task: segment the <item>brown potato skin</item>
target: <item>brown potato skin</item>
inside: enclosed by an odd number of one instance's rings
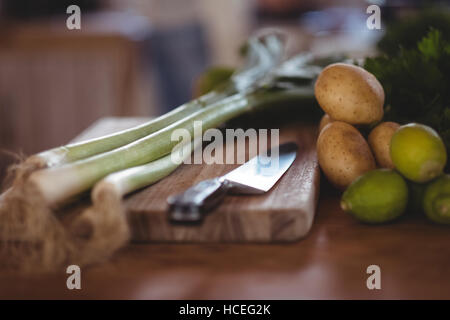
[[[315,84],[315,96],[323,111],[329,115],[332,119],[349,123],[355,125],[367,125],[381,120],[384,113],[383,108],[385,96],[383,88],[377,79],[372,74],[360,67],[348,64],[340,63],[336,63],[328,66],[321,72]]]
[[[322,170],[330,182],[338,189],[343,190],[349,186],[355,179],[364,173],[376,168],[375,161],[368,144],[358,130],[351,125],[340,121],[335,121],[325,126],[319,135],[317,143],[317,151],[319,164]]]
[[[326,125],[334,121],[333,120],[328,114],[325,114],[321,119],[319,125],[319,133],[321,132]]]
[[[373,129],[370,133],[368,137],[368,143],[371,148],[376,160],[377,164],[382,168],[387,168],[394,169],[394,165],[391,159],[390,152],[390,145],[393,134],[395,133],[400,126],[398,123],[392,122],[382,122]]]

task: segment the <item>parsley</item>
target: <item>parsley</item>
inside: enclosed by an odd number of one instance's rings
[[[366,58],[364,68],[376,76],[383,86],[386,94],[385,109],[385,121],[397,121],[402,124],[410,122],[417,122],[428,125],[437,130],[447,147],[447,151],[449,155],[450,137],[450,42],[444,39],[441,32],[435,29],[431,29],[426,36],[421,39],[414,48],[407,49],[401,48],[394,54],[386,54],[373,58]]]

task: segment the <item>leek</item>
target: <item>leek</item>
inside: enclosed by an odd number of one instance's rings
[[[249,38],[249,49],[244,65],[233,74],[230,80],[215,90],[204,95],[175,109],[168,113],[139,126],[112,134],[82,142],[65,145],[39,153],[28,158],[23,166],[18,169],[19,180],[23,180],[22,175],[26,179],[30,173],[38,169],[66,164],[72,162],[121,147],[146,136],[189,116],[196,112],[229,96],[240,92],[244,92],[255,85],[258,81],[262,79],[275,67],[281,62],[284,54],[284,48],[282,38],[276,34],[269,34],[264,36]]]
[[[116,195],[121,198],[125,195],[159,181],[170,174],[179,167],[186,158],[191,156],[191,151],[202,143],[200,139],[175,148],[173,152],[159,159],[143,165],[129,168],[109,175],[96,184],[92,192],[92,199],[95,203],[96,194],[107,185],[109,185],[108,189],[114,189]]]
[[[138,127],[96,139],[53,149],[31,157],[25,162],[21,172],[19,170],[12,188],[0,197],[0,243],[15,267],[52,269],[63,264],[72,263],[82,265],[104,259],[121,246],[129,239],[129,231],[121,201],[124,195],[160,180],[175,170],[178,165],[168,156],[179,142],[170,140],[176,129],[186,129],[193,137],[195,121],[201,121],[203,130],[216,127],[223,123],[254,110],[263,110],[290,102],[300,103],[306,97],[309,101],[313,96],[312,82],[319,69],[307,65],[309,58],[302,58],[281,64],[284,51],[279,36],[266,36],[252,39],[246,65],[226,84],[217,90],[178,108],[168,114]],[[56,208],[93,187],[93,206],[82,212],[67,224]],[[189,143],[189,149],[196,143]]]
[[[186,129],[192,137],[194,133],[194,121],[202,121],[202,130],[216,127],[227,121],[245,113],[272,104],[283,103],[287,100],[311,94],[308,90],[289,89],[273,91],[259,90],[245,94],[236,94],[196,112],[189,116],[145,137],[126,145],[113,150],[71,163],[62,166],[49,168],[37,171],[32,174],[27,182],[36,188],[49,206],[56,206],[89,189],[98,181],[109,174],[132,167],[145,164],[169,154],[178,142],[170,140],[172,133],[178,129]]]

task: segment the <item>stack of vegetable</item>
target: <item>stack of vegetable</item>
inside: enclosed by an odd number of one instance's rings
[[[202,121],[202,130],[216,127],[227,121],[243,114],[290,102],[312,101],[313,93],[312,83],[321,69],[311,65],[312,57],[303,55],[284,62],[284,38],[278,34],[268,34],[250,39],[244,66],[233,74],[230,79],[210,92],[156,119],[137,127],[100,138],[56,148],[34,155],[15,167],[15,178],[11,187],[0,196],[0,264],[17,269],[37,271],[54,269],[60,266],[73,263],[83,265],[104,259],[125,243],[130,238],[125,214],[122,209],[121,198],[126,194],[162,179],[176,169],[180,161],[174,161],[174,151],[179,160],[186,158],[200,141],[172,141],[172,133],[177,129],[187,129],[193,137],[194,121]],[[77,199],[92,188],[92,207],[72,217],[66,217],[60,209]]]
[[[448,94],[441,86],[446,86],[448,82],[439,83],[447,77],[436,68],[438,63],[447,65],[449,60],[442,60],[450,51],[450,46],[442,44],[438,31],[431,31],[424,39],[419,42],[417,50],[402,51],[398,57],[389,61],[387,57],[367,59],[365,67],[376,70],[382,83],[371,73],[364,69],[354,65],[338,63],[326,67],[318,77],[315,87],[315,97],[326,114],[321,121],[317,145],[319,164],[330,182],[341,190],[346,190],[342,197],[341,208],[362,221],[369,223],[380,223],[390,221],[400,216],[406,211],[409,197],[410,211],[424,211],[429,219],[437,223],[450,224],[450,176],[443,174],[447,161],[447,149],[440,135],[430,126],[414,123],[403,125],[391,121],[381,122],[386,111],[385,119],[396,120],[402,123],[423,120],[428,124],[433,123],[447,142],[448,123],[446,123]],[[423,74],[419,75],[414,73],[412,68],[419,68]],[[426,81],[438,81],[439,85],[433,87]],[[410,77],[409,81],[401,82],[405,77]],[[385,108],[385,88],[387,95],[387,103]]]

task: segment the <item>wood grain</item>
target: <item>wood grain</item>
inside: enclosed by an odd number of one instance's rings
[[[317,202],[319,182],[319,171],[316,158],[315,145],[316,133],[315,128],[301,125],[293,125],[280,130],[280,142],[295,141],[299,146],[298,156],[291,167],[270,191],[262,195],[241,195],[227,196],[222,204],[207,216],[201,226],[175,226],[169,223],[166,215],[167,205],[166,200],[168,196],[184,191],[192,185],[204,180],[223,175],[239,165],[222,164],[183,165],[170,176],[145,190],[127,199],[126,205],[133,230],[133,238],[137,241],[206,241],[249,242],[292,241],[300,239],[306,235],[312,224]],[[225,152],[229,151],[234,145],[228,145]]]
[[[66,286],[67,275],[65,268],[54,274],[31,276],[0,274],[0,299],[450,299],[450,231],[449,227],[432,224],[422,215],[417,215],[407,212],[403,218],[390,224],[373,226],[360,223],[339,208],[340,194],[324,181],[321,186],[320,197],[314,223],[308,236],[301,241],[281,244],[247,244],[217,243],[185,244],[163,243],[131,244],[119,252],[110,261],[82,269],[82,290],[68,290]],[[381,267],[381,290],[367,290],[367,267],[373,263]]]
[[[315,152],[316,128],[310,125],[296,123],[280,128],[280,143],[295,141],[299,147],[297,158],[289,169],[270,191],[262,195],[241,195],[227,196],[222,204],[207,216],[201,225],[189,226],[172,225],[167,219],[167,196],[181,192],[203,180],[220,176],[239,166],[238,164],[184,164],[168,177],[153,185],[126,198],[125,203],[134,241],[141,242],[155,241],[196,242],[250,242],[295,241],[305,236],[312,226],[318,197],[320,175]],[[117,124],[112,128],[114,118],[96,124],[89,132],[83,134],[78,140],[97,136],[115,131]],[[242,146],[242,140],[233,144],[225,144],[223,154]],[[249,157],[248,143],[244,142],[246,149],[246,161]],[[131,125],[135,122],[131,119],[126,124]]]

